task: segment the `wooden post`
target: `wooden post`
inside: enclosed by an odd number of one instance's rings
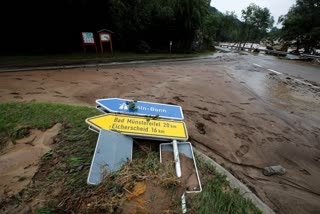
[[[110,45],[110,50],[111,54],[113,54],[112,43],[112,39],[111,34],[103,31],[104,32],[99,32],[100,47],[102,55],[104,52],[103,43],[109,43]]]

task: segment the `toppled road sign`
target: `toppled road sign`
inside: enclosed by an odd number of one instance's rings
[[[138,138],[157,139],[161,140],[165,139],[185,141],[188,139],[188,135],[185,123],[182,121],[173,121],[162,119],[153,119],[149,117],[142,117],[125,115],[113,114],[106,114],[86,119],[86,123],[92,127],[97,130],[105,129],[119,132],[122,134],[127,135]]]
[[[100,111],[103,107],[107,112],[120,113],[133,115],[146,116],[150,116],[168,119],[179,120],[183,120],[184,118],[181,106],[164,104],[148,102],[140,101],[135,101],[117,98],[109,98],[105,99],[101,99],[95,100],[99,107],[97,107]]]
[[[133,139],[127,136],[125,136],[116,132],[109,131],[101,129],[98,140],[96,146],[90,169],[87,181],[88,184],[96,185],[102,182],[104,172],[105,173],[108,173],[116,171],[121,168],[122,165],[129,160],[133,160],[132,159]]]

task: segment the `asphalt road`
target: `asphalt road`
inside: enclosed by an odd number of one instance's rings
[[[222,59],[229,58],[229,62],[222,62],[227,68],[227,72],[240,83],[244,85],[255,94],[264,101],[266,105],[271,105],[280,111],[295,112],[304,118],[308,118],[307,123],[314,121],[314,125],[319,126],[320,122],[320,112],[318,109],[320,105],[320,65],[313,64],[309,62],[305,62],[292,60],[282,59],[274,56],[259,54],[255,55],[247,53],[243,54],[233,53],[223,53],[221,56]]]
[[[299,80],[304,80],[312,82],[314,82],[320,85],[320,66],[318,65],[314,65],[310,63],[306,62],[299,62],[294,60],[290,60],[280,59],[277,57],[260,54],[257,56],[247,55],[249,56],[245,58],[249,61],[248,62],[255,66],[260,67],[267,69],[272,69],[274,73],[278,72],[281,76],[281,74],[286,75],[290,77],[295,78]]]
[[[250,64],[260,68],[263,68],[277,74],[283,74],[301,81],[311,82],[320,85],[320,64],[316,64],[309,62],[305,62],[301,60],[292,60],[284,57],[280,58],[276,56],[269,55],[263,54],[249,54],[245,57],[245,61],[250,65]],[[226,48],[216,47],[224,52],[233,52],[236,50]],[[248,52],[241,52],[246,54]]]

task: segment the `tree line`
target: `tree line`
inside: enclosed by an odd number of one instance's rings
[[[296,0],[296,3],[292,6],[287,14],[280,17],[278,21],[283,25],[281,30],[276,29],[270,34],[275,38],[279,38],[281,41],[290,45],[292,44],[296,47],[297,51],[303,47],[305,53],[316,54],[316,49],[320,49],[320,0]]]
[[[26,1],[19,1],[13,0],[2,3],[2,9],[19,15],[19,18],[9,17],[2,17],[3,23],[0,41],[0,54],[15,53],[54,53],[81,51],[81,32],[87,31],[96,32],[101,29],[107,29],[113,31],[113,37],[114,49],[120,51],[155,52],[169,52],[169,42],[172,41],[172,51],[186,53],[213,48],[216,42],[234,42],[240,47],[250,42],[271,41],[295,42],[298,47],[304,47],[306,51],[311,52],[319,45],[320,25],[319,0],[298,0],[286,15],[282,16],[279,20],[283,25],[283,29],[272,28],[274,21],[269,9],[253,4],[242,10],[242,17],[237,17],[234,12],[222,13],[210,5],[211,0],[86,0]]]
[[[250,4],[246,9],[242,10],[242,21],[237,30],[238,33],[235,39],[229,39],[228,42],[234,41],[239,47],[244,46],[248,41],[255,43],[263,42],[263,43],[271,48],[277,43],[281,46],[277,50],[288,51],[288,47],[295,48],[294,53],[320,54],[315,50],[320,49],[320,0],[296,0],[296,3],[289,9],[288,13],[279,17],[277,23],[282,24],[282,28],[280,29],[274,26],[274,20],[267,8],[262,8],[254,4]]]

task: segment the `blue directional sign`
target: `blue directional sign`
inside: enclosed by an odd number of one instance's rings
[[[164,104],[155,103],[139,101],[135,101],[117,98],[109,98],[105,99],[100,99],[96,100],[99,110],[102,108],[109,112],[116,113],[121,113],[134,115],[147,116],[163,118],[177,120],[183,120],[184,118],[181,106]]]

